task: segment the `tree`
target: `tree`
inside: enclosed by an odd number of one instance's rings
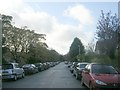
[[[70,47],[69,51],[69,55],[72,60],[73,61],[77,61],[77,56],[80,54],[81,55],[85,53],[84,47],[82,43],[79,38],[75,37],[77,38],[74,38],[74,40]]]
[[[63,55],[59,55],[59,61],[64,61],[65,59]]]
[[[11,25],[12,21],[12,18],[14,17],[6,15],[2,15],[2,57],[3,63],[6,62],[4,56],[5,58],[5,53],[7,53],[7,49],[9,52],[8,48],[9,49],[7,46],[8,35],[12,27],[12,23]]]
[[[95,53],[95,49],[94,51],[95,45],[92,41],[91,43],[89,43],[86,49],[85,58],[86,63],[87,62],[91,62],[92,60],[93,59],[94,59],[96,54]]]
[[[44,34],[35,33],[34,30],[31,30],[27,28],[27,26],[22,27],[24,28],[19,28],[15,26],[12,25],[12,16],[2,15],[2,19],[3,25],[2,23],[3,32],[2,37],[3,35],[2,42],[3,40],[2,45],[3,57],[4,63],[7,58],[8,60],[8,58],[5,57],[9,57],[9,59],[8,61],[12,61],[12,62],[14,61],[20,63],[20,64],[31,63],[43,62],[50,61],[55,61],[59,60],[59,53],[54,50],[50,50],[48,49],[48,45],[44,42],[46,39],[46,35]]]
[[[56,51],[52,49],[52,51],[51,49],[49,53],[50,55],[50,61],[58,61],[59,59],[59,53]]]
[[[3,47],[3,56],[5,52],[7,47],[12,55],[11,59],[15,60],[15,62],[19,62],[19,58],[23,56],[27,56],[26,55],[22,55],[24,54],[22,53],[27,54],[29,50],[28,49],[31,44],[35,47],[38,42],[41,46],[47,47],[47,44],[42,41],[45,40],[45,36],[47,35],[43,34],[39,34],[34,32],[34,30],[25,29],[28,27],[20,28],[18,28],[12,25],[12,16],[2,15],[2,21],[3,25],[2,23],[3,37],[3,43],[2,41]]]
[[[2,41],[2,45],[4,48],[6,43],[7,44],[6,42],[9,38],[9,36],[8,36],[12,28],[12,18],[14,17],[6,15],[2,15],[2,36],[3,38],[2,39],[3,43]]]
[[[115,58],[115,54],[116,48],[120,48],[120,19],[118,19],[116,13],[115,15],[111,15],[111,12],[109,12],[105,14],[104,15],[103,10],[100,17],[100,20],[98,22],[97,29],[97,33],[96,33],[98,38],[97,47],[97,48],[100,52],[100,54],[104,54],[107,55],[112,59],[114,59]]]

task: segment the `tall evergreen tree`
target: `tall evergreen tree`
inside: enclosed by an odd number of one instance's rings
[[[72,61],[77,61],[77,57],[80,53],[80,55],[85,53],[84,47],[80,39],[76,37],[75,39],[74,37],[74,40],[70,47],[69,54],[70,57]]]

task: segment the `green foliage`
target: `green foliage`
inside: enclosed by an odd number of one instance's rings
[[[77,60],[81,62],[84,62],[85,60],[85,55],[83,54],[81,54],[77,56]]]
[[[84,54],[85,52],[84,47],[82,43],[79,38],[76,37],[70,47],[69,54],[70,57],[72,61],[76,61],[77,60],[77,56],[80,54]]]
[[[92,60],[91,62],[96,63],[108,64],[112,64],[112,62],[110,61],[112,61],[109,56],[103,55],[96,55]]]
[[[95,46],[94,41],[90,43],[89,43],[86,49],[85,58],[85,60],[83,61],[87,62],[91,62],[94,57],[95,57],[96,53],[94,52],[94,48]]]
[[[3,25],[2,23],[3,35],[3,44],[2,42],[3,50],[3,60],[5,61],[9,61],[11,60],[6,60],[8,56],[8,53],[12,61],[14,61],[14,60],[19,63],[33,63],[40,62],[51,61],[55,61],[59,59],[59,54],[54,50],[50,50],[48,49],[48,45],[44,42],[46,39],[46,35],[44,34],[39,34],[34,32],[34,30],[31,30],[27,28],[27,26],[22,27],[24,28],[19,28],[12,25],[12,18],[14,17],[6,15],[2,15],[2,21]],[[9,54],[10,53],[12,54]]]
[[[115,51],[117,47],[120,47],[120,20],[117,16],[115,13],[115,15],[111,15],[111,12],[106,13],[106,14],[102,12],[100,18],[100,20],[98,22],[97,29],[97,33],[96,33],[98,37],[97,49],[100,51],[100,54],[104,54],[107,55],[112,59],[116,58],[115,57]]]
[[[120,68],[120,59],[119,61],[120,57],[120,48],[117,48],[115,52],[115,59],[114,61],[115,63],[114,62],[115,66]]]
[[[120,61],[119,63],[120,59],[119,61],[120,55],[120,20],[117,16],[115,13],[115,15],[111,15],[111,12],[106,13],[106,14],[102,12],[100,18],[100,20],[98,22],[97,29],[97,33],[96,33],[98,38],[98,42],[96,44],[96,51],[99,51],[99,56],[95,56],[95,58],[91,61],[106,63],[110,64],[109,63],[116,67],[119,67]]]
[[[62,55],[59,55],[59,61],[64,61],[65,59],[66,58]]]

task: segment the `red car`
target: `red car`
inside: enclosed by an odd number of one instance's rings
[[[116,68],[114,68],[110,65],[102,64],[90,63],[92,64],[88,64],[83,71],[82,74],[81,84],[84,85],[85,85],[89,88],[91,89],[89,90],[99,90],[103,89],[107,90],[106,89],[110,90],[111,88],[114,89],[112,88],[118,89],[120,90],[120,74],[114,69]]]

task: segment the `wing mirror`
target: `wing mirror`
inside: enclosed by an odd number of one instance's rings
[[[89,74],[89,71],[86,71],[83,73],[88,74]]]
[[[86,69],[85,69],[82,71],[86,74],[89,74],[90,71]]]

